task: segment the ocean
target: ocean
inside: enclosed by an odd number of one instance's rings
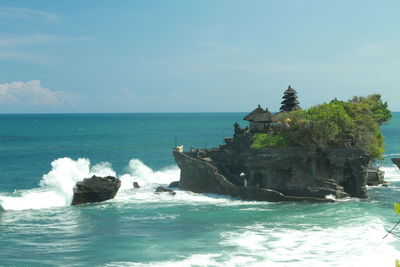
[[[383,239],[386,234],[400,219],[393,209],[393,202],[400,201],[400,170],[391,163],[390,157],[400,157],[400,113],[394,113],[390,123],[382,127],[387,145],[384,160],[376,162],[384,172],[389,187],[368,187],[369,199],[348,198],[329,203],[274,203],[247,201],[218,195],[200,194],[178,190],[176,195],[154,194],[154,189],[159,185],[166,185],[179,179],[179,172],[172,155],[173,146],[182,144],[186,147],[218,147],[226,136],[231,136],[236,121],[244,126],[243,113],[173,113],[167,114],[52,114],[0,115],[0,266],[105,266],[109,267],[152,266],[394,266],[396,257],[400,258],[400,237],[390,235]],[[115,199],[100,203],[77,206],[70,206],[73,185],[78,181],[94,174],[119,176],[122,185]],[[131,185],[136,180],[142,188],[134,190]],[[400,234],[400,226],[393,231]]]

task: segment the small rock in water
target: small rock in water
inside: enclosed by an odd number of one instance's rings
[[[121,181],[114,177],[110,176],[104,177],[93,176],[90,178],[86,178],[82,181],[77,183],[73,190],[74,196],[71,205],[76,205],[95,202],[99,202],[111,199],[113,199],[117,193],[121,185]]]
[[[175,182],[171,182],[168,187],[171,188],[179,188],[179,181],[173,181]]]
[[[139,185],[138,182],[133,182],[133,188],[134,188],[136,189],[141,187]]]
[[[176,192],[170,189],[165,188],[165,187],[160,186],[156,188],[155,193],[158,193],[167,192],[171,195],[176,195]]]

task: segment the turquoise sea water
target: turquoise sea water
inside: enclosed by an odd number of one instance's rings
[[[400,157],[400,113],[394,113],[391,122],[383,127],[387,147],[384,160],[378,163],[386,173],[387,187],[372,187],[368,188],[369,200],[350,198],[327,204],[250,202],[221,196],[196,194],[178,190],[176,196],[153,194],[154,188],[179,179],[179,171],[170,153],[176,142],[187,147],[214,147],[222,143],[223,137],[231,135],[235,120],[241,123],[242,113],[200,113],[195,114],[130,114],[0,115],[0,231],[0,266],[299,266],[394,266],[395,257],[400,257],[400,238],[393,236],[381,239],[400,218],[392,210],[392,203],[400,200],[400,171],[389,161],[390,157]],[[114,174],[122,180],[122,186],[116,198],[103,203],[70,207],[74,182],[93,174],[105,175]],[[131,188],[133,180],[142,186],[138,191]]]

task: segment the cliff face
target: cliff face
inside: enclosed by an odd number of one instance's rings
[[[298,200],[303,199],[321,201],[327,195],[332,195],[339,198],[349,196],[363,198],[367,197],[366,185],[368,176],[367,168],[370,164],[370,156],[360,149],[338,148],[332,148],[326,151],[312,151],[303,147],[296,147],[285,149],[233,149],[225,146],[219,149],[202,150],[196,153],[174,152],[175,159],[181,170],[181,175],[179,184],[181,188],[200,193],[212,193],[235,196],[245,199],[273,201]]]
[[[189,153],[178,152],[174,151],[174,156],[177,163],[181,170],[181,177],[179,183],[180,188],[192,191],[198,193],[211,193],[238,197],[249,200],[266,201],[302,201],[304,200],[320,202],[330,202],[331,200],[323,198],[306,197],[286,196],[275,190],[251,186],[243,186],[235,184],[228,180],[224,175],[220,174],[215,166],[206,159],[206,160],[195,157]]]
[[[358,197],[363,198],[367,196],[366,190],[367,168],[370,160],[369,156],[359,149],[341,149],[337,148],[322,152],[315,151],[311,152],[303,148],[298,147],[285,150],[258,150],[245,161],[245,167],[253,184],[260,184],[261,187],[272,188],[286,195],[308,196],[323,197],[330,194],[340,198],[348,195],[354,197]]]

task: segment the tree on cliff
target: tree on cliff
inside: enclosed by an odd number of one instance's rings
[[[384,150],[384,140],[380,129],[380,125],[384,124],[391,118],[391,114],[387,107],[387,102],[382,102],[380,94],[376,94],[365,97],[355,97],[347,102],[335,100],[327,104],[318,105],[305,110],[298,110],[291,112],[284,112],[279,114],[280,122],[282,126],[280,130],[268,135],[263,134],[255,135],[253,141],[252,147],[259,148],[269,146],[291,146],[300,145],[324,150],[330,147],[338,147],[359,148],[364,150],[370,154],[373,158],[380,158]]]
[[[375,94],[365,97],[359,97],[355,96],[350,102],[357,103],[359,108],[358,112],[361,112],[369,116],[370,116],[380,125],[384,124],[390,120],[392,116],[390,110],[389,111],[387,102],[382,102],[380,94]]]

